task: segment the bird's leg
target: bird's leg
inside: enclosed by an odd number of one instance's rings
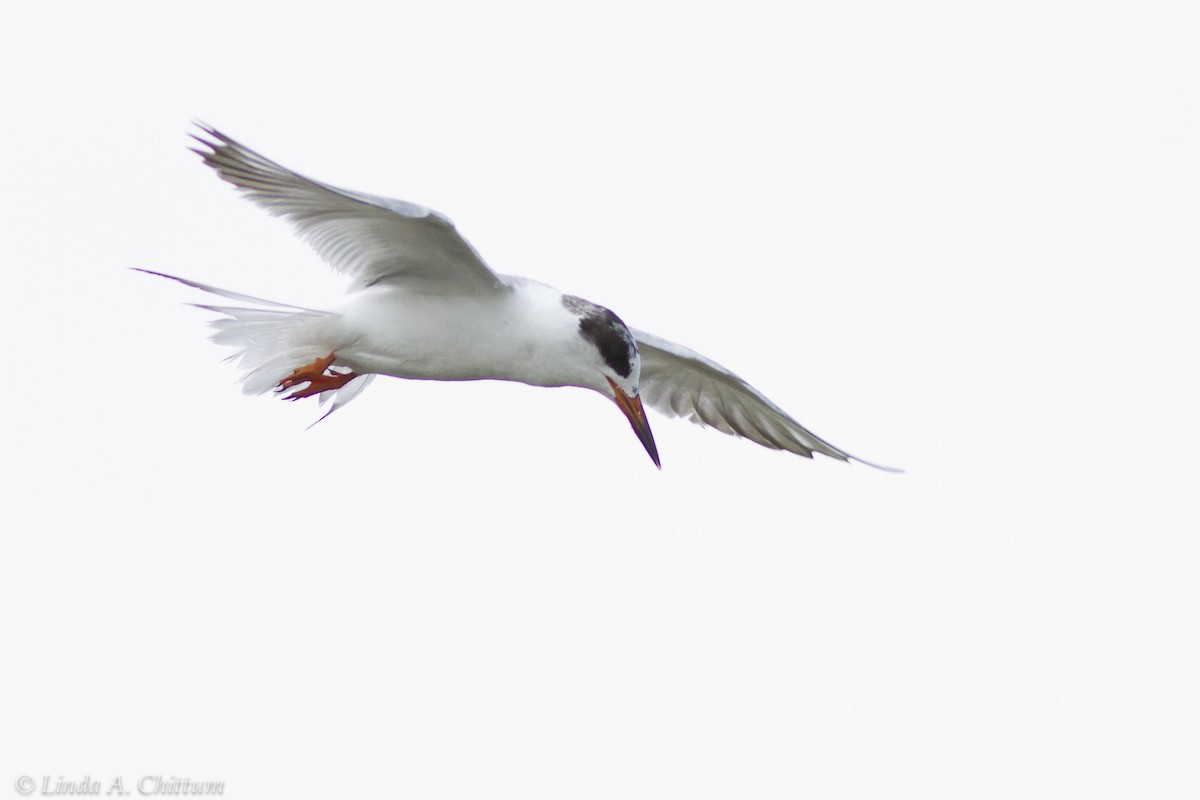
[[[282,392],[304,383],[309,384],[305,388],[296,390],[284,399],[293,401],[319,394],[323,392],[339,389],[358,376],[353,371],[342,373],[334,372],[331,368],[336,355],[332,353],[327,356],[295,369],[290,375],[281,380],[276,388],[276,392]]]

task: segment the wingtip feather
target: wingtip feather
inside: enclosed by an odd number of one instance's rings
[[[851,456],[849,460],[853,461],[878,470],[894,474],[906,474],[906,470],[901,468],[884,465],[872,462],[859,458]]]

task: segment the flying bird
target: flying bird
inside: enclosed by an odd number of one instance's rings
[[[193,149],[218,175],[271,214],[285,218],[332,268],[352,279],[350,290],[341,303],[328,309],[312,309],[257,298],[151,270],[143,270],[240,304],[196,304],[216,314],[214,342],[234,347],[247,395],[275,391],[292,401],[317,395],[321,404],[333,399],[327,415],[352,400],[378,375],[427,380],[505,380],[546,387],[575,386],[598,392],[616,403],[656,466],[662,466],[644,406],[774,448],[811,458],[813,453],[895,471],[857,458],[819,438],[732,371],[685,347],[628,326],[612,310],[530,279],[494,273],[446,216],[416,204],[342,189],[306,178],[264,157],[213,128],[198,123]]]

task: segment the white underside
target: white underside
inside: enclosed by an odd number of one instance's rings
[[[500,379],[540,386],[576,385],[603,391],[603,375],[588,366],[595,362],[578,332],[578,319],[565,308],[559,291],[534,281],[514,278],[510,291],[463,295],[422,292],[384,282],[353,292],[331,316],[312,327],[313,345],[336,354],[335,365],[361,373],[372,373],[410,379],[449,380]]]

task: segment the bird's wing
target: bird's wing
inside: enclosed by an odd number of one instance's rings
[[[710,426],[729,434],[749,439],[768,448],[784,450],[811,458],[814,451],[844,461],[855,461],[890,471],[901,471],[858,459],[814,435],[748,383],[724,367],[690,349],[642,331],[633,330],[641,358],[640,394],[644,402],[660,412],[685,418],[703,426]]]
[[[308,179],[277,164],[210,127],[198,124],[203,135],[192,135],[205,149],[193,148],[217,174],[271,214],[290,220],[302,237],[337,271],[348,275],[363,286],[387,279],[410,285],[423,284],[440,291],[487,292],[505,288],[503,281],[486,265],[471,245],[459,234],[450,220],[436,211],[411,203],[345,190]]]

